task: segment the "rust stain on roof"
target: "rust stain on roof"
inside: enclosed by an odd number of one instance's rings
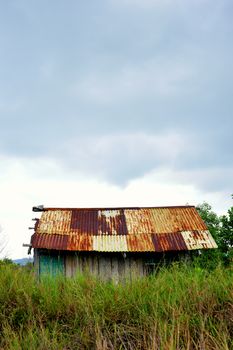
[[[71,215],[71,211],[67,210],[58,210],[56,211],[47,211],[43,213],[39,221],[38,226],[36,230],[37,233],[56,234],[66,234],[70,231]]]
[[[171,251],[184,250],[188,250],[182,235],[181,234],[177,232],[169,233],[153,234],[152,237],[153,242],[155,251],[161,252],[164,251]]]
[[[155,251],[155,248],[152,239],[152,235],[150,234],[141,234],[139,235],[133,234],[126,236],[127,241],[128,251],[135,252],[146,252]]]
[[[93,236],[85,234],[81,234],[79,235],[75,234],[71,235],[66,237],[68,237],[68,241],[67,250],[80,251],[91,251],[93,247]]]
[[[136,234],[151,233],[155,232],[155,224],[151,218],[150,213],[152,209],[142,209],[144,208],[136,210],[128,209],[124,210],[124,212],[127,228],[128,226],[128,233],[131,234]]]
[[[80,234],[84,234],[97,235],[98,233],[98,210],[84,209],[80,210],[76,209],[73,209],[69,211],[72,213],[70,225],[70,229]]]
[[[155,226],[155,230],[154,233],[176,232],[184,230],[194,230],[192,229],[207,230],[206,226],[194,207],[183,207],[179,208],[155,208],[150,211],[151,219]]]
[[[216,248],[217,248],[217,245],[214,240],[210,234],[208,230],[202,231],[195,230],[193,231],[185,231],[181,232],[182,235],[186,245],[187,246],[189,250],[197,249]]]
[[[99,210],[98,213],[98,235],[125,235],[128,233],[127,228],[125,217],[123,209],[118,209],[116,210]]]
[[[35,233],[31,238],[31,243],[33,248],[42,248],[60,250],[67,250],[68,246],[68,240],[69,236],[68,235],[46,234],[39,234]]]
[[[216,248],[216,244],[196,210],[194,206],[183,206],[179,207],[126,208],[45,208],[38,223],[35,225],[35,233],[32,237],[32,247],[37,248],[57,249],[83,251],[133,251],[137,252],[150,251],[187,250],[197,249]]]

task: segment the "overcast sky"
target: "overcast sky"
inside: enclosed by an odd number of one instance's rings
[[[233,94],[233,0],[144,0],[62,1],[8,0],[1,3],[0,23],[0,223],[8,241],[8,255],[13,258],[26,256],[26,250],[21,243],[29,243],[32,232],[27,229],[32,225],[31,218],[37,216],[31,211],[32,205],[87,207],[98,206],[143,206],[197,204],[207,200],[219,214],[223,214],[232,205],[231,194],[233,190]]]

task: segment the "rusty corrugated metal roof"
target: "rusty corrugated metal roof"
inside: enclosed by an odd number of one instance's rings
[[[152,235],[152,239],[154,244],[155,250],[159,252],[166,251],[188,250],[187,245],[186,245],[182,235],[180,232],[172,232],[170,233],[166,233],[158,234],[160,235],[154,234]]]
[[[32,246],[35,248],[40,248],[81,251],[116,251],[125,252],[129,251],[134,252],[182,250],[213,248],[217,247],[205,224],[193,206],[179,206],[174,207],[120,208],[45,208],[40,219],[35,228],[35,233],[32,237]]]
[[[89,251],[93,250],[93,238],[94,236],[86,234],[72,234],[68,236],[68,243],[67,250],[84,251]]]
[[[112,252],[123,252],[128,251],[126,237],[125,235],[99,235],[97,236],[93,236],[93,249],[94,251],[107,252],[111,251]]]
[[[199,230],[195,230],[193,231],[185,231],[181,232],[182,236],[183,236],[185,243],[189,250],[196,249],[215,248],[216,248],[216,244],[213,238],[210,234],[208,230],[202,230],[204,231]]]
[[[128,251],[134,252],[135,251],[141,252],[145,251],[149,252],[150,251],[155,251],[155,248],[152,239],[152,235],[143,233],[144,234],[131,234],[127,236],[126,236]]]
[[[32,235],[31,240],[32,247],[37,248],[55,249],[58,250],[67,250],[68,246],[68,242],[69,236],[67,235],[59,235],[57,234],[49,235],[42,233],[44,234],[40,234],[34,233],[36,234]]]

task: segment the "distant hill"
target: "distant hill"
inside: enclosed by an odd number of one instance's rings
[[[17,259],[13,260],[13,262],[22,266],[23,266],[30,262],[32,263],[33,262],[33,258],[20,258],[22,259]]]

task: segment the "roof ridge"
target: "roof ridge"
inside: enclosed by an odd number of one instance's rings
[[[146,209],[164,209],[169,208],[167,209],[186,208],[195,208],[195,206],[193,205],[178,205],[174,206],[149,206],[131,207],[133,206],[125,207],[44,207],[42,211],[47,211],[52,210],[50,211],[57,210],[122,210],[129,209],[133,210]]]

